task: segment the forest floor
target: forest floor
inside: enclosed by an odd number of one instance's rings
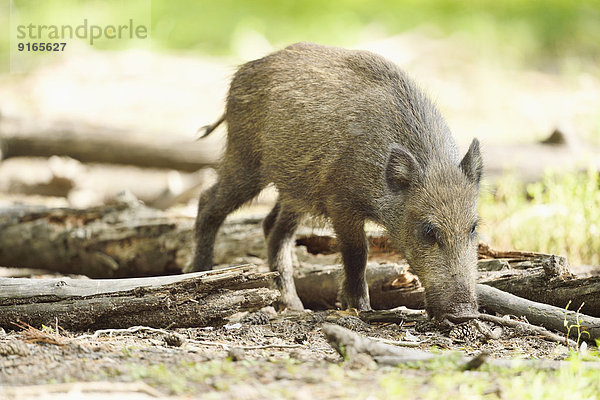
[[[523,369],[502,370],[484,366],[480,371],[464,371],[456,361],[456,351],[470,356],[485,351],[493,358],[564,359],[570,352],[563,346],[507,329],[500,339],[468,342],[452,339],[426,319],[408,324],[384,323],[367,324],[348,312],[332,311],[297,313],[276,313],[271,307],[254,313],[237,315],[226,325],[217,327],[159,330],[140,328],[136,331],[119,330],[95,333],[57,331],[55,327],[43,327],[42,331],[0,332],[0,339],[0,389],[0,398],[15,399],[38,398],[80,398],[83,392],[87,398],[104,398],[109,395],[125,395],[129,398],[180,397],[239,399],[282,398],[310,399],[315,398],[386,398],[403,394],[410,398],[429,398],[435,394],[458,398],[488,394],[493,398],[512,398],[522,392]],[[400,366],[379,366],[368,356],[345,360],[327,342],[320,328],[324,322],[334,322],[368,337],[415,343],[416,347],[447,355],[431,362]]]

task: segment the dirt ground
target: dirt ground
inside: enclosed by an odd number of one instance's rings
[[[469,341],[452,339],[426,319],[406,324],[386,323],[368,324],[347,312],[333,311],[298,313],[276,313],[271,307],[254,313],[236,315],[229,324],[220,327],[162,330],[140,328],[135,331],[65,332],[48,327],[37,333],[30,331],[0,333],[0,397],[9,399],[42,398],[79,398],[84,392],[87,398],[106,398],[109,394],[137,398],[150,398],[163,396],[238,399],[273,398],[386,398],[386,388],[382,383],[390,374],[400,370],[405,377],[418,376],[427,373],[420,369],[377,366],[369,357],[344,360],[326,341],[321,329],[323,322],[334,322],[368,337],[415,343],[418,348],[437,350],[450,349],[473,355],[485,350],[493,357],[504,358],[512,357],[562,359],[568,354],[564,347],[535,337],[524,336],[512,330],[505,330],[500,340],[477,340]]]

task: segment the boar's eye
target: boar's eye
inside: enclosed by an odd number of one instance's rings
[[[477,236],[477,232],[478,222],[476,222],[472,225],[471,229],[470,234],[472,238],[475,238]]]
[[[432,245],[439,241],[439,234],[438,230],[433,224],[429,223],[423,223],[422,226],[422,234],[423,240],[426,244],[431,246]]]

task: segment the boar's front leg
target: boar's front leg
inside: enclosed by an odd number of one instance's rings
[[[341,251],[345,275],[342,287],[341,298],[342,308],[355,308],[362,311],[371,310],[367,283],[366,280],[366,266],[368,254],[368,242],[364,230],[364,220],[360,219],[353,219],[346,216],[332,216],[332,223],[337,236],[339,250]]]
[[[281,291],[280,305],[285,308],[295,310],[304,310],[303,305],[297,294],[293,278],[293,253],[295,250],[295,233],[301,218],[301,214],[290,210],[278,202],[263,223],[263,227],[268,246],[268,261],[271,270],[279,272],[279,276],[276,280],[277,288]]]

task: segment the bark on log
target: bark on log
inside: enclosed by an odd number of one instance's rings
[[[223,146],[197,141],[176,142],[166,139],[167,135],[162,138],[134,138],[134,136],[144,137],[127,131],[110,128],[85,125],[51,124],[33,123],[14,119],[2,118],[0,122],[0,142],[1,160],[13,157],[33,157],[68,156],[83,162],[136,165],[142,167],[165,168],[191,172],[207,167],[215,166],[219,159]]]
[[[515,315],[521,317],[525,317],[530,323],[561,332],[566,333],[565,319],[570,326],[581,324],[580,331],[587,331],[589,335],[583,334],[581,340],[591,340],[600,339],[600,318],[596,318],[591,316],[576,313],[573,309],[567,310],[550,305],[528,300],[489,286],[479,284],[477,287],[478,297],[481,306],[491,311],[504,315]],[[577,327],[571,330],[571,338],[576,339],[579,333]]]
[[[18,207],[0,211],[0,266],[40,268],[67,274],[77,274],[95,278],[108,278],[150,276],[177,274],[188,264],[193,252],[192,233],[193,220],[169,215],[140,205],[123,202],[112,206],[92,208],[83,210]]]
[[[192,235],[193,219],[179,218],[141,206],[129,207],[123,203],[115,206],[95,208],[86,210],[50,209],[37,210],[29,208],[7,210],[0,213],[0,266],[43,268],[67,274],[83,274],[94,278],[152,276],[179,273],[190,263],[194,246]],[[600,277],[572,278],[564,258],[529,252],[494,253],[490,248],[480,246],[480,256],[489,258],[479,260],[480,282],[531,300],[555,305],[563,309],[571,299],[573,310],[585,301],[582,313],[600,317]],[[322,229],[303,228],[299,231],[296,252],[302,267],[295,270],[298,293],[306,306],[312,308],[332,308],[335,304],[338,290],[340,267],[314,265],[339,262],[339,255],[335,252],[335,238]],[[419,309],[423,304],[423,290],[415,276],[409,273],[406,263],[394,263],[401,257],[390,249],[388,238],[378,233],[369,233],[371,259],[381,259],[383,264],[369,262],[367,275],[373,307],[380,309],[389,309],[402,305]],[[265,246],[259,217],[227,220],[217,239],[215,249],[215,261],[220,264],[240,263],[247,259],[260,261],[266,258]],[[488,259],[493,255],[511,256],[506,259]]]
[[[60,324],[63,328],[75,330],[114,328],[124,328],[136,325],[144,325],[157,328],[206,326],[225,323],[227,317],[241,311],[254,311],[270,304],[280,295],[278,291],[265,288],[274,277],[275,273],[257,273],[255,267],[247,265],[220,270],[176,276],[115,280],[76,280],[64,278],[47,280],[27,279],[0,279],[0,328],[15,329],[14,323],[20,321],[35,326]]]
[[[124,196],[114,205],[81,209],[17,206],[0,210],[0,265],[6,267],[43,269],[64,274],[85,275],[92,278],[114,278],[167,275],[181,273],[191,262],[194,250],[193,229],[194,219],[145,207],[134,198]],[[260,225],[262,218],[241,218],[233,216],[222,227],[215,243],[214,260],[216,264],[227,265],[254,262],[264,264],[266,257],[265,243]],[[306,253],[304,248],[299,250]]]
[[[370,262],[367,265],[367,279],[371,304],[374,309],[388,309],[403,306],[415,309],[424,308],[424,290],[415,275],[408,271],[408,264],[397,264],[393,263],[381,264]],[[327,266],[320,266],[303,263],[295,272],[295,283],[297,292],[305,307],[313,309],[328,309],[335,308],[338,297],[339,286],[341,281],[342,269],[339,265]]]
[[[600,276],[581,278],[564,279],[552,277],[546,274],[542,271],[528,271],[522,275],[502,277],[485,282],[488,285],[508,293],[534,301],[549,304],[564,309],[571,300],[570,310],[577,309],[583,304],[581,313],[600,317]]]
[[[577,309],[581,303],[586,302],[580,312],[593,316],[600,316],[600,277],[576,278],[570,276],[564,258],[534,253],[534,257],[529,258],[523,257],[512,259],[480,259],[478,266],[480,273],[478,282],[494,287],[524,298],[542,303],[548,303],[562,309],[572,300],[571,309]],[[422,308],[424,304],[424,291],[415,275],[410,272],[407,264],[390,264],[367,263],[367,278],[373,309],[390,309],[400,306],[412,308]],[[330,308],[335,304],[342,270],[340,266],[320,266],[303,264],[295,272],[296,288],[301,299],[307,307],[317,309]]]

